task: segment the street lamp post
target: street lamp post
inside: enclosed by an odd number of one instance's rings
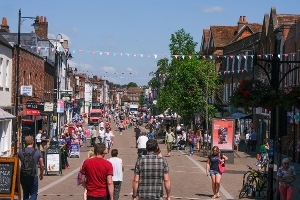
[[[58,49],[57,43],[58,39],[59,35],[60,36],[60,40],[58,41],[62,44],[64,42],[63,38],[61,34],[59,34],[56,36],[55,45],[55,66],[54,64],[55,70],[55,77],[54,79],[56,84],[54,84],[54,90],[56,91],[56,95],[54,95],[54,103],[55,105],[53,115],[55,116],[56,120],[56,127],[55,131],[53,135],[54,138],[58,136],[60,127],[59,125],[60,119],[59,120],[60,115],[57,111],[58,106],[58,102],[60,95],[59,96],[60,90],[60,84],[59,75],[59,71],[61,64],[61,53]]]
[[[16,131],[14,137],[14,156],[17,156],[17,150],[20,137],[21,133],[20,132],[21,122],[21,118],[18,113],[19,93],[19,81],[20,61],[20,45],[21,29],[21,25],[22,21],[21,21],[23,18],[23,21],[27,19],[35,19],[34,24],[31,25],[34,26],[34,29],[37,30],[39,26],[39,22],[38,17],[22,17],[21,13],[21,9],[19,9],[18,18],[18,25],[17,44],[17,53],[17,59],[15,71],[15,115],[17,115],[17,121],[14,126],[14,131]]]
[[[276,93],[278,92],[281,83],[288,74],[295,70],[300,69],[300,67],[296,67],[292,69],[290,69],[284,74],[280,78],[280,64],[289,64],[300,63],[300,61],[281,61],[278,56],[278,44],[282,33],[282,29],[275,29],[275,38],[274,53],[271,60],[269,59],[258,59],[256,52],[254,58],[254,66],[260,67],[264,72],[271,86],[272,86]],[[269,139],[269,147],[270,145],[269,154],[268,177],[268,181],[267,200],[273,200],[274,193],[273,188],[274,158],[274,150],[275,138],[277,141],[277,145],[278,149],[277,150],[280,155],[281,151],[281,138],[279,132],[280,132],[279,119],[279,114],[280,108],[277,104],[277,106],[271,110],[271,121]],[[265,61],[265,66],[258,64],[257,61]],[[266,66],[270,66],[271,76],[270,76]],[[280,164],[280,158],[277,163]]]

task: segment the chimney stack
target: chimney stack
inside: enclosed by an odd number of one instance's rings
[[[249,23],[246,21],[246,16],[241,16],[240,15],[239,20],[237,24],[238,25],[237,28],[237,32],[239,32],[242,27],[247,24]]]
[[[48,39],[48,23],[46,19],[46,17],[41,16],[37,16],[37,17],[39,20],[39,27],[35,32],[40,38],[45,40]]]
[[[1,26],[0,30],[1,28],[0,32],[1,31],[4,32],[2,31],[9,33],[10,32],[9,27],[7,23],[7,20],[4,16],[2,19],[2,24],[0,26]]]
[[[240,16],[239,18],[239,22],[242,22],[243,20],[243,16]]]

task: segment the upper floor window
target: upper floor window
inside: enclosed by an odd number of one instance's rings
[[[226,71],[229,71],[229,57],[225,58],[227,59],[226,67]]]
[[[9,87],[9,65],[10,63],[8,59],[6,62],[5,78],[5,87]]]
[[[230,70],[234,71],[235,61],[235,55],[233,58],[232,65],[232,69]]]
[[[248,70],[248,65],[247,67],[248,62],[247,64],[249,58],[251,57],[248,56],[248,52],[245,52],[245,56],[244,69],[247,70]],[[251,67],[253,70],[253,64],[252,62]],[[253,57],[252,60],[253,62]]]
[[[241,67],[242,57],[239,57],[238,62],[238,69],[236,70],[240,70]]]

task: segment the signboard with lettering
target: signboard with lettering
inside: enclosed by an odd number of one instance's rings
[[[80,156],[80,148],[79,144],[71,144],[70,157],[70,158],[74,157],[79,158]]]
[[[55,105],[51,102],[45,102],[44,105],[44,111],[47,112],[53,112],[54,106]]]
[[[58,99],[57,102],[57,112],[60,113],[64,113],[64,100]]]
[[[57,146],[53,145],[55,146],[50,145],[50,147],[48,147],[46,151],[45,168],[45,173],[48,175],[49,172],[59,172],[57,173],[62,174],[61,161],[61,149]]]
[[[25,111],[24,109],[25,113],[23,114],[28,115],[39,116],[44,110],[44,104],[45,104],[44,102],[36,101],[27,101],[25,105]]]
[[[13,171],[14,167],[14,163],[0,163],[0,193],[8,194],[11,193],[12,185]]]
[[[33,90],[33,89],[32,85],[22,85],[21,88],[20,92],[21,94],[19,95],[26,96],[32,96]]]
[[[21,196],[19,190],[20,186],[19,177],[17,173],[18,173],[19,169],[19,162],[18,157],[0,157],[0,197],[10,197],[10,199],[14,199],[14,195],[18,195],[19,199]]]

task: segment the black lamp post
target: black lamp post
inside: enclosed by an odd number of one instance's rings
[[[60,85],[59,74],[59,70],[61,66],[61,53],[58,49],[57,43],[59,35],[60,37],[59,42],[62,44],[64,42],[63,38],[61,34],[59,34],[56,36],[55,45],[55,62],[54,69],[55,67],[55,72],[54,81],[55,79],[54,90],[56,91],[56,95],[54,95],[54,102],[55,106],[54,107],[53,116],[55,116],[56,120],[56,128],[54,133],[52,137],[53,139],[57,137],[59,134],[59,128],[60,130],[59,123],[60,119],[59,118],[60,115],[59,114],[57,111],[58,104],[58,100],[60,97]]]
[[[20,46],[21,24],[24,20],[29,19],[35,19],[34,24],[31,25],[35,27],[34,28],[36,31],[39,27],[39,22],[38,17],[22,17],[21,13],[21,9],[19,9],[18,18],[18,25],[17,44],[17,53],[17,59],[15,71],[15,115],[17,115],[17,121],[14,126],[14,131],[16,131],[14,137],[14,156],[17,156],[18,151],[17,153],[18,143],[20,138],[20,134],[21,120],[18,114],[19,92],[19,81],[20,61]],[[20,20],[24,19],[23,20],[23,21]]]
[[[271,59],[258,59],[256,52],[254,58],[254,66],[260,67],[264,72],[270,84],[277,93],[281,83],[288,74],[297,69],[300,69],[300,67],[296,67],[289,69],[286,73],[282,74],[280,71],[280,64],[289,64],[300,63],[300,61],[281,61],[278,56],[278,48],[281,41],[280,40],[279,35],[283,33],[281,29],[276,29],[275,32],[276,37],[275,38],[274,53]],[[277,104],[277,106],[271,110],[271,121],[270,130],[269,143],[270,147],[269,152],[268,178],[268,182],[267,199],[269,200],[273,200],[274,193],[273,188],[274,158],[274,154],[275,140],[277,140],[277,145],[278,149],[277,150],[280,155],[281,151],[281,137],[279,133],[282,131],[279,125],[279,114],[280,108]],[[264,61],[265,65],[263,66],[257,63],[257,61]],[[268,70],[269,68],[271,73],[271,77]],[[278,166],[281,162],[279,158]],[[281,73],[281,78],[280,76]]]

